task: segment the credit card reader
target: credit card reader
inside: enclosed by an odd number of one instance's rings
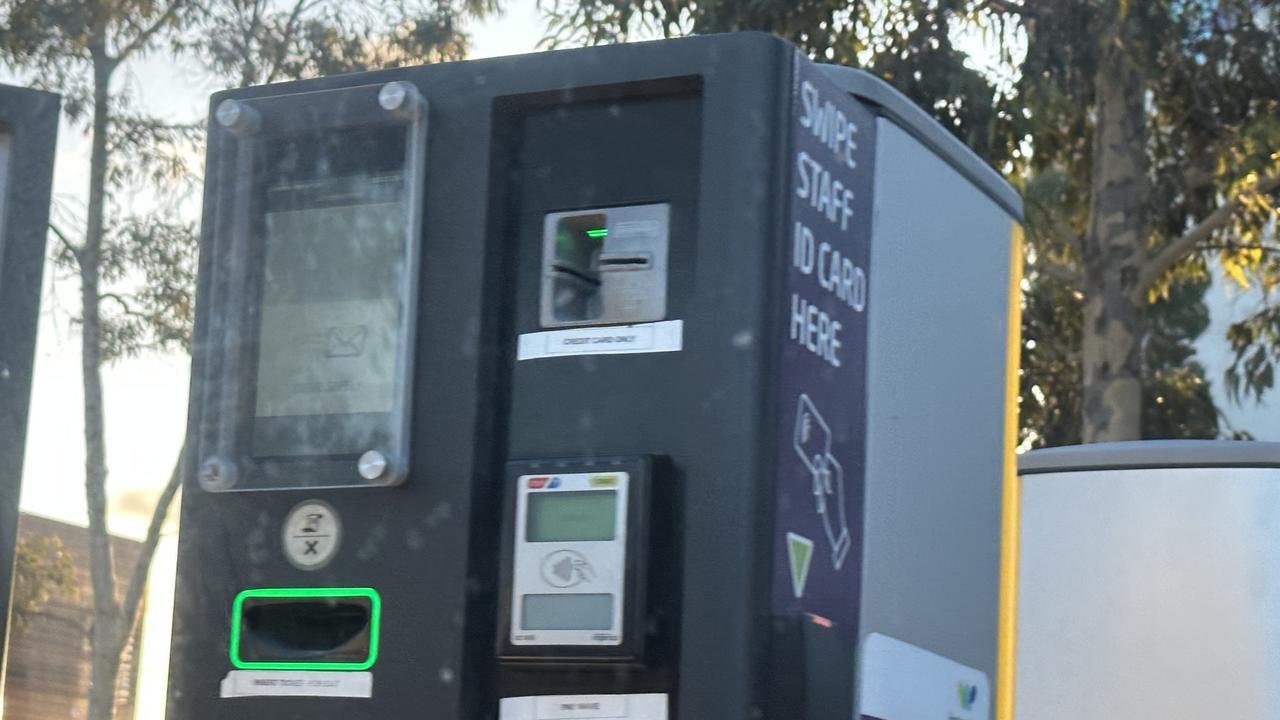
[[[645,613],[644,593],[646,569],[650,466],[648,458],[606,460],[601,462],[553,461],[511,464],[509,471],[512,509],[504,557],[504,583],[499,654],[506,660],[555,661],[639,661],[643,648],[641,622]]]

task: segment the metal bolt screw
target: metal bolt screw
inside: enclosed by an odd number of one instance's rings
[[[373,481],[384,475],[389,465],[388,459],[380,452],[376,450],[369,450],[362,454],[358,460],[357,467],[359,473],[361,477],[367,480]]]
[[[379,103],[382,108],[389,111],[393,111],[401,108],[405,103],[409,96],[409,88],[406,83],[398,81],[386,83],[380,90],[378,96]]]
[[[234,485],[235,479],[234,466],[215,456],[209,458],[201,465],[197,478],[202,487],[211,490],[219,490],[228,488]]]
[[[378,103],[384,110],[406,119],[412,119],[422,106],[423,100],[416,87],[407,82],[399,81],[395,81],[384,84],[380,89],[378,95]]]
[[[234,133],[243,135],[257,130],[260,125],[260,117],[257,112],[243,103],[232,99],[227,99],[220,103],[215,111],[215,117],[218,123]]]

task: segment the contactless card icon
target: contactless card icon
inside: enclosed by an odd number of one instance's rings
[[[553,587],[562,589],[576,586],[594,580],[596,576],[596,572],[585,556],[573,550],[561,549],[548,554],[543,560],[541,566],[542,577],[547,584]]]
[[[830,427],[807,394],[802,393],[798,399],[793,441],[795,451],[810,473],[815,504],[815,510],[820,516],[831,550],[832,564],[837,570],[841,568],[852,544],[847,522],[843,468],[832,453],[832,434]]]

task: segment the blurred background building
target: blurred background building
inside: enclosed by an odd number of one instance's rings
[[[88,559],[88,531],[83,527],[23,512],[19,524],[19,547],[23,557],[15,582],[15,598],[31,600],[29,606],[18,608],[10,637],[3,707],[3,720],[76,720],[86,717],[90,671],[89,652],[92,596]],[[138,671],[138,659],[143,623],[139,623],[125,649],[116,694],[115,717],[134,718]],[[114,536],[112,546],[118,584],[125,584],[138,556],[140,542]],[[167,636],[157,641],[168,644]]]

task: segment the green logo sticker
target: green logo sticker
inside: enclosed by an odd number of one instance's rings
[[[786,536],[793,592],[795,599],[803,596],[813,554],[814,542],[808,538],[789,531]]]
[[[616,487],[618,484],[618,475],[596,475],[591,477],[589,482],[592,487]]]
[[[960,705],[964,710],[970,710],[976,703],[978,686],[961,681],[957,683],[957,694]]]

